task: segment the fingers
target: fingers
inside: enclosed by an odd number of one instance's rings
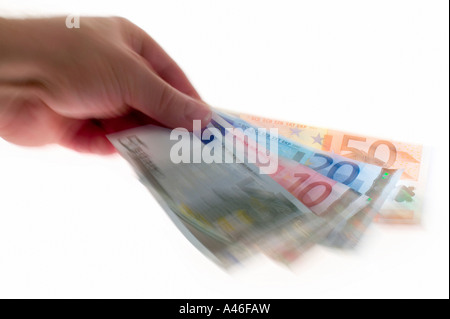
[[[80,120],[68,118],[56,113],[34,94],[29,92],[30,88],[19,87],[8,85],[0,85],[0,136],[9,142],[24,146],[38,146],[55,143],[68,147],[80,152],[102,154],[110,154],[116,151],[105,136],[105,132],[101,128],[86,120]]]
[[[0,136],[6,140],[13,143],[26,146],[37,146],[55,142],[55,128],[58,124],[57,116],[44,105],[44,103],[33,94],[29,92],[30,90],[12,85],[0,85]]]
[[[114,154],[116,150],[109,140],[106,138],[105,131],[95,121],[87,120],[81,120],[65,119],[64,127],[61,127],[62,133],[58,143],[63,146],[70,148],[78,152],[85,153],[89,153],[103,155]]]
[[[142,113],[136,110],[131,110],[129,113],[123,116],[115,118],[98,120],[96,121],[100,127],[104,130],[106,134],[110,134],[125,130],[147,125],[151,124],[161,126],[161,124]]]
[[[130,113],[120,117],[108,119],[97,120],[73,121],[69,126],[69,122],[64,130],[65,132],[59,143],[62,145],[83,153],[93,153],[103,155],[111,154],[116,152],[116,150],[109,140],[106,137],[107,134],[111,134],[116,132],[130,129],[149,124],[158,125],[159,123],[139,112],[133,109]]]
[[[200,99],[199,95],[182,70],[168,54],[159,46],[157,42],[152,39],[146,32],[142,30],[142,39],[140,51],[138,53],[148,61],[154,69],[157,74],[165,81],[173,87],[183,93],[196,99]]]
[[[211,117],[211,111],[208,105],[201,101],[181,92],[168,84],[146,66],[142,63],[136,63],[125,78],[127,82],[124,86],[128,92],[125,92],[126,103],[150,117],[165,125],[173,128],[178,127],[183,127],[191,130],[193,126],[193,120],[201,120],[204,127],[209,122]]]

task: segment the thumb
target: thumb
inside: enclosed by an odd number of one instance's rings
[[[183,127],[191,130],[193,127],[193,120],[201,120],[202,127],[206,126],[209,122],[211,118],[211,109],[207,104],[199,100],[193,98],[175,89],[154,73],[145,65],[140,65],[134,72],[130,73],[127,79],[128,83],[124,86],[128,92],[125,92],[125,99],[127,104],[163,124],[173,128],[178,127]]]

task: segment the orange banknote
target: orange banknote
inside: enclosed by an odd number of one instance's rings
[[[420,221],[423,199],[425,179],[423,146],[372,137],[330,129],[317,127],[286,121],[227,111],[257,127],[266,128],[277,128],[279,134],[301,144],[325,151],[335,153],[359,161],[391,169],[402,169],[403,173],[399,182],[375,218],[378,222],[401,223],[416,223]]]

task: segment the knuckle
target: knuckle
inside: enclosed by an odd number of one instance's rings
[[[120,16],[116,16],[112,18],[118,23],[122,25],[128,26],[132,24],[131,21],[126,18]]]
[[[29,93],[24,94],[18,91],[12,91],[6,96],[0,96],[0,133],[2,136],[9,135],[13,131],[17,131],[16,129],[17,123],[23,121],[24,115],[30,115],[37,114],[36,110],[40,107],[42,103],[39,98],[33,94]]]

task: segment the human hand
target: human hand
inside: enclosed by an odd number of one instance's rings
[[[170,127],[185,127],[192,130],[193,119],[202,120],[202,125],[207,125],[211,116],[210,108],[203,102],[182,71],[157,43],[141,29],[123,18],[81,18],[81,28],[68,29],[65,25],[65,18],[50,18],[52,19],[0,20],[0,137],[18,145],[37,146],[52,143],[57,143],[79,151],[106,154],[114,152],[114,148],[104,135],[108,131],[145,124],[152,119]]]

